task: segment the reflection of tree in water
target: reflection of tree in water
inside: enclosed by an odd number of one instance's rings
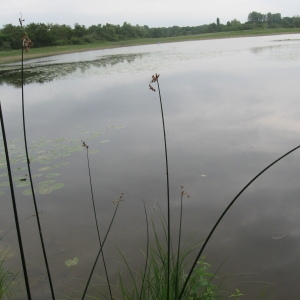
[[[145,54],[121,54],[117,55],[112,55],[104,56],[100,58],[90,61],[83,61],[66,63],[50,64],[37,65],[35,64],[29,64],[24,66],[24,76],[26,84],[35,83],[42,83],[49,82],[55,79],[63,77],[68,75],[74,73],[79,70],[82,73],[86,73],[89,69],[94,68],[104,68],[110,66],[115,66],[122,63],[131,63],[137,59],[142,57]],[[21,70],[20,66],[13,64],[15,65],[9,66],[5,66],[1,68],[0,73],[0,85],[4,84],[4,83],[18,87],[22,86],[21,85],[21,76],[20,74]]]

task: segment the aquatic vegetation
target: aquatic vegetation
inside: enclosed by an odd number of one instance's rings
[[[26,84],[35,83],[39,83],[41,84],[53,81],[55,79],[70,76],[79,72],[85,75],[87,72],[100,72],[104,67],[111,66],[117,67],[119,64],[130,63],[148,54],[146,53],[139,53],[135,54],[130,54],[108,55],[90,61],[86,61],[62,63],[49,63],[44,65],[29,63],[24,66],[24,79],[26,80]],[[23,86],[20,78],[19,67],[16,65],[2,65],[0,72],[0,85],[7,84],[19,87]]]
[[[69,164],[69,162],[64,160],[74,154],[84,150],[80,143],[79,139],[70,137],[70,138],[61,137],[50,140],[43,136],[27,145],[30,152],[30,160],[33,172],[32,178],[37,179],[37,187],[34,188],[42,195],[46,190],[39,192],[42,187],[40,184],[45,178],[60,178],[60,173],[54,171]],[[13,168],[12,173],[13,177],[13,181],[17,183],[15,187],[22,190],[23,195],[33,195],[29,191],[25,189],[30,184],[28,179],[27,168],[24,166],[26,162],[26,156],[21,144],[23,140],[19,139],[8,141],[8,147],[11,159],[10,161]],[[5,194],[7,191],[6,187],[9,187],[9,182],[7,181],[6,160],[3,150],[0,153],[0,193]],[[104,135],[103,131],[86,130],[83,134],[82,130],[76,136],[84,134],[86,140],[98,140]],[[57,183],[47,190],[47,194],[64,187],[64,183],[63,182]],[[109,129],[120,129],[126,127],[122,125],[111,125]],[[91,154],[95,154],[99,153],[99,149],[92,149],[88,152]],[[99,140],[99,144],[105,144],[111,141],[107,139],[105,140]],[[0,142],[0,149],[3,149],[3,144]]]

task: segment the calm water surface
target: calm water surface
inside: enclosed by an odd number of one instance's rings
[[[32,60],[25,63],[25,84],[26,123],[39,211],[56,294],[65,300],[69,296],[80,298],[80,294],[98,251],[97,233],[94,225],[85,148],[81,146],[83,140],[89,145],[91,169],[96,206],[103,236],[115,207],[113,203],[123,191],[126,199],[121,205],[105,250],[111,277],[115,284],[117,270],[121,268],[122,258],[117,254],[116,247],[120,248],[132,265],[138,269],[143,267],[143,256],[140,249],[146,250],[146,226],[143,204],[144,200],[150,216],[157,201],[165,213],[166,209],[166,184],[162,126],[158,94],[150,91],[148,85],[152,74],[159,73],[167,131],[172,209],[172,229],[176,231],[179,212],[180,186],[184,185],[191,198],[184,200],[184,238],[194,233],[197,239],[204,239],[223,210],[245,184],[270,163],[300,143],[299,73],[300,69],[300,35],[284,35],[280,36],[230,39],[153,45],[85,52]],[[245,295],[243,299],[254,299],[269,284],[268,299],[299,299],[298,278],[300,263],[300,201],[300,152],[295,152],[276,165],[252,184],[225,216],[204,253],[208,261],[227,278],[226,287],[232,290],[239,288]],[[19,179],[27,177],[22,139],[21,98],[19,64],[11,64],[0,67],[1,102],[14,171],[19,217],[22,221],[22,232],[33,298],[46,299],[50,298],[31,197],[24,195],[28,189]],[[5,162],[1,145],[0,178],[1,203],[0,228],[2,235],[14,227],[11,200],[8,187]],[[10,249],[6,265],[22,273],[15,230],[13,228],[1,241],[1,248]],[[103,268],[99,261],[94,284],[102,284]],[[79,258],[76,266],[66,267],[65,260]],[[18,299],[24,299],[21,292]]]

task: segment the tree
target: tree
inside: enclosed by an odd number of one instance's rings
[[[248,22],[257,24],[261,24],[265,22],[266,16],[266,15],[253,11],[254,12],[249,13],[248,18]]]
[[[217,26],[221,25],[220,24],[220,21],[218,17],[217,19]]]
[[[31,23],[25,27],[26,32],[30,38],[32,40],[35,47],[42,47],[51,46],[52,44],[49,27],[50,26],[42,23]]]
[[[11,24],[6,24],[0,32],[6,36],[6,42],[9,43],[13,50],[14,49],[21,49],[22,45],[22,36],[24,33],[21,28],[20,26],[15,26]]]
[[[80,25],[77,23],[74,24],[73,34],[76,38],[80,38],[84,36],[85,35],[87,31],[85,25]]]

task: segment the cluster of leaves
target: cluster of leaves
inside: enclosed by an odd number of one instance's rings
[[[96,42],[115,41],[120,41],[128,39],[173,37],[180,36],[226,31],[246,30],[260,28],[273,28],[277,27],[290,28],[300,28],[300,16],[282,18],[280,13],[273,14],[271,13],[263,14],[256,12],[251,12],[248,16],[248,21],[243,24],[236,19],[229,21],[225,24],[221,23],[219,18],[216,19],[216,23],[207,24],[198,26],[189,26],[181,27],[177,26],[167,27],[150,28],[146,25],[142,26],[136,25],[134,26],[129,23],[125,22],[121,25],[115,25],[107,23],[105,25],[99,24],[88,27],[75,23],[74,27],[66,25],[35,23],[31,23],[23,28],[34,42],[34,47],[58,46],[65,45],[84,44]],[[11,24],[6,24],[0,31],[0,50],[4,51],[14,49],[20,49],[20,37],[23,33],[21,26],[15,26]]]
[[[53,140],[48,140],[41,136],[38,140],[32,142],[30,149],[30,160],[35,170],[33,177],[39,183],[35,185],[35,191],[43,195],[48,194],[64,187],[65,183],[56,181],[59,177],[61,173],[57,173],[57,169],[63,167],[69,163],[61,160],[79,151],[84,151],[80,139],[60,138]],[[33,195],[29,185],[29,181],[25,165],[26,159],[22,143],[22,140],[15,140],[9,141],[8,145],[11,157],[10,161],[12,166],[13,178],[16,188],[21,189],[23,194],[28,196]],[[6,162],[4,151],[1,151],[0,156],[0,196],[8,190],[9,184],[7,177]],[[86,137],[86,140],[96,139],[102,136],[103,132],[94,132],[87,130],[82,130],[79,135]],[[117,129],[125,127],[121,126],[112,125],[106,129]],[[99,150],[95,149],[90,151],[91,154],[95,154],[99,152]],[[102,144],[109,142],[109,140],[101,140],[98,142]],[[4,148],[0,143],[0,151]]]

